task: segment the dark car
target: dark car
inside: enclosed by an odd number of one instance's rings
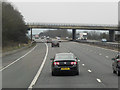
[[[44,37],[41,37],[41,39],[44,39]]]
[[[62,74],[63,73],[70,73],[75,75],[79,75],[79,65],[78,60],[74,55],[73,53],[59,53],[55,55],[54,58],[50,59],[52,60],[52,68],[51,66],[52,70],[52,76],[57,75],[60,73]]]
[[[60,45],[58,41],[52,41],[51,46],[54,47],[59,47]]]
[[[120,75],[120,55],[118,55],[114,58],[112,58],[113,62],[112,64],[113,72],[114,73],[118,75],[119,77]]]

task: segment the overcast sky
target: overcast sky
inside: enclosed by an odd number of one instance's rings
[[[40,22],[57,23],[73,23],[90,24],[118,24],[118,3],[116,2],[12,2],[17,9],[21,12],[24,17],[26,22]]]
[[[118,0],[78,0],[80,1],[76,0],[43,0],[45,1],[41,0],[7,0],[13,3],[12,4],[21,12],[22,16],[23,15],[26,22],[38,22],[43,23],[41,22],[48,23],[72,23],[89,24],[118,24]],[[42,30],[40,31],[36,29],[33,33],[38,33],[42,31]]]

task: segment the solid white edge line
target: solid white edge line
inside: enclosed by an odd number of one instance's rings
[[[100,83],[103,82],[101,80],[97,78],[96,80]]]
[[[38,81],[37,80],[39,77],[44,66],[45,62],[47,58],[48,52],[48,46],[45,42],[46,48],[46,53],[43,61],[37,73],[31,83],[29,87],[28,86],[28,90],[31,89],[32,89],[33,85],[36,85],[34,84]]]
[[[37,46],[37,45],[28,52],[24,55],[19,58],[6,66],[1,69],[0,68],[0,72],[4,70],[18,61],[23,58],[34,50]]]

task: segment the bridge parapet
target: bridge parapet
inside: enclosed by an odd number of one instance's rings
[[[73,24],[71,23],[26,23],[26,25],[30,28],[44,28],[57,29],[78,29],[91,30],[111,30],[120,31],[118,29],[118,25],[114,25],[110,24],[112,25],[104,24],[80,24],[76,23],[78,24],[74,23]]]

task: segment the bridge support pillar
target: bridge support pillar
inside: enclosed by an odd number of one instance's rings
[[[115,41],[115,31],[113,30],[109,30],[109,41],[111,42]]]
[[[72,29],[72,40],[75,41],[76,39],[76,29]]]
[[[31,42],[32,40],[32,28],[30,28],[31,32]]]

